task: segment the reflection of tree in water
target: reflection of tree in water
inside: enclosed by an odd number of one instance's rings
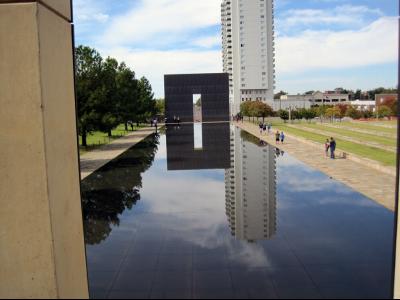
[[[253,143],[254,144],[258,146],[267,146],[268,144],[263,141],[259,138],[243,130],[240,133],[242,140]]]
[[[263,147],[269,146],[272,147],[271,145],[257,137],[247,132],[242,130],[241,133],[241,138],[245,141],[250,142],[258,146]],[[279,149],[280,148],[275,148],[276,157],[283,156],[284,156],[285,152],[284,151]]]
[[[159,136],[155,135],[146,139],[82,181],[82,200],[84,220],[84,226],[86,243],[92,245],[101,243],[108,237],[112,230],[112,226],[117,226],[120,224],[119,215],[123,213],[126,209],[132,209],[140,199],[140,195],[139,190],[142,186],[142,174],[151,167],[157,151],[159,142]]]

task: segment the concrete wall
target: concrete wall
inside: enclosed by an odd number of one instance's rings
[[[226,121],[230,121],[229,108],[229,77],[227,73],[217,73],[215,74],[193,74],[165,75],[165,86],[166,116],[169,122],[173,120],[174,116],[179,117],[182,122],[194,122],[193,101],[193,94],[201,94],[202,108],[202,122]]]
[[[80,196],[73,75],[72,43],[69,0],[45,1],[61,11],[57,13],[40,3],[6,3],[0,0],[0,145],[2,152],[0,159],[0,200],[1,204],[0,217],[2,224],[0,228],[0,298],[87,298],[88,294]]]

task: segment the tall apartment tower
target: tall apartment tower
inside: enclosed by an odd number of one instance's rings
[[[276,233],[277,228],[276,221],[276,154],[274,148],[269,145],[259,146],[257,138],[253,141],[241,136],[240,129],[236,128],[231,128],[231,168],[225,171],[226,213],[232,236],[239,240],[244,240],[249,242],[253,242],[271,239]]]
[[[268,104],[273,107],[275,77],[274,38],[274,5],[273,0],[223,0],[221,7],[223,54],[223,72],[229,73],[230,85],[230,96],[231,114],[237,114],[240,110],[240,104],[245,101],[253,101],[258,100]]]

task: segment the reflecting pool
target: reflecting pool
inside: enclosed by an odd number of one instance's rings
[[[163,134],[151,136],[84,180],[82,184],[84,219],[91,298],[387,298],[391,297],[393,213],[346,186],[307,166],[290,156],[229,124],[216,124],[202,124],[202,147],[195,147],[195,129],[193,125],[171,126]]]

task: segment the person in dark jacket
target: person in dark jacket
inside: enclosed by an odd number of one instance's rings
[[[335,159],[335,158],[336,142],[334,138],[332,137],[331,136],[329,148],[331,153],[331,159]]]

